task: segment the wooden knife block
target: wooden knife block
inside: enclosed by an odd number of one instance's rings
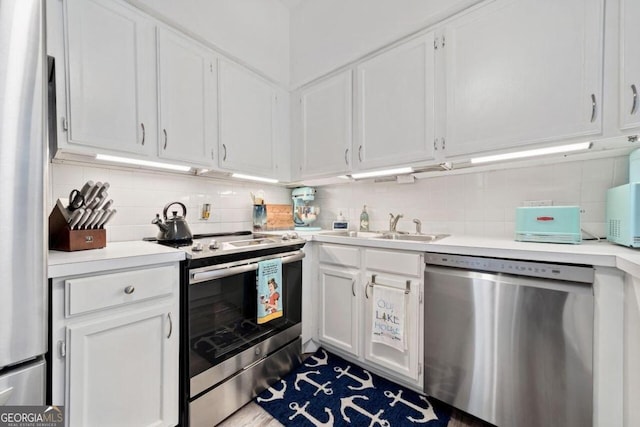
[[[60,210],[59,206],[56,204],[49,217],[49,249],[65,251],[74,251],[103,248],[106,246],[106,229],[73,230],[70,229],[64,215]]]

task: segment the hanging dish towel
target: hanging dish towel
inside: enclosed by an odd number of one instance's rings
[[[283,316],[282,272],[282,263],[280,258],[269,260],[259,262],[257,276],[257,323],[262,324],[272,320]]]
[[[406,295],[404,290],[377,285],[373,287],[372,298],[373,307],[372,312],[372,342],[382,343],[403,352],[406,350],[405,323],[406,299]]]

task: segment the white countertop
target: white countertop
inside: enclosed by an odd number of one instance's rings
[[[444,253],[517,259],[535,261],[592,265],[596,267],[614,267],[640,278],[640,249],[635,250],[610,243],[606,241],[583,241],[580,245],[519,242],[510,239],[469,236],[450,236],[430,243],[410,241],[352,237],[333,235],[329,230],[299,233],[300,237],[310,241],[360,246],[373,248]],[[143,241],[132,241],[128,242],[109,242],[106,248],[73,252],[49,251],[49,278],[90,273],[122,268],[131,268],[169,262],[177,262],[185,259],[185,254],[181,250]],[[281,234],[285,232],[273,232],[270,234]]]
[[[63,277],[72,275],[92,273],[116,269],[142,267],[150,265],[174,262],[178,262],[185,259],[185,253],[181,250],[168,247],[151,242],[137,241],[127,242],[109,242],[105,248],[71,252],[57,251],[48,251],[48,274],[49,278]]]
[[[505,238],[498,238],[467,236],[451,236],[429,243],[422,242],[367,238],[361,238],[331,235],[330,233],[320,233],[313,236],[312,241],[341,244],[356,245],[367,247],[443,253],[517,259],[534,261],[593,265],[597,267],[616,267],[628,273],[640,277],[640,249],[632,249],[610,243],[606,241],[584,241],[578,245],[564,244],[520,242]]]

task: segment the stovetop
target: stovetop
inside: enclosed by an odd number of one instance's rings
[[[281,235],[270,235],[254,233],[250,231],[238,231],[240,232],[224,233],[198,234],[194,235],[192,240],[174,241],[159,241],[154,238],[145,238],[144,241],[154,241],[160,244],[180,249],[186,253],[186,257],[193,260],[214,257],[231,254],[240,254],[246,252],[280,249],[284,252],[289,247],[296,246],[300,247],[306,243],[305,239],[300,238],[296,232],[288,232]]]

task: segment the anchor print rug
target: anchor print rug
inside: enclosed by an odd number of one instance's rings
[[[320,348],[314,355],[309,357],[302,365],[256,397],[256,402],[281,423],[288,426],[354,426],[385,427],[408,426],[447,427],[451,414],[451,409],[392,382],[371,373],[366,370]]]

